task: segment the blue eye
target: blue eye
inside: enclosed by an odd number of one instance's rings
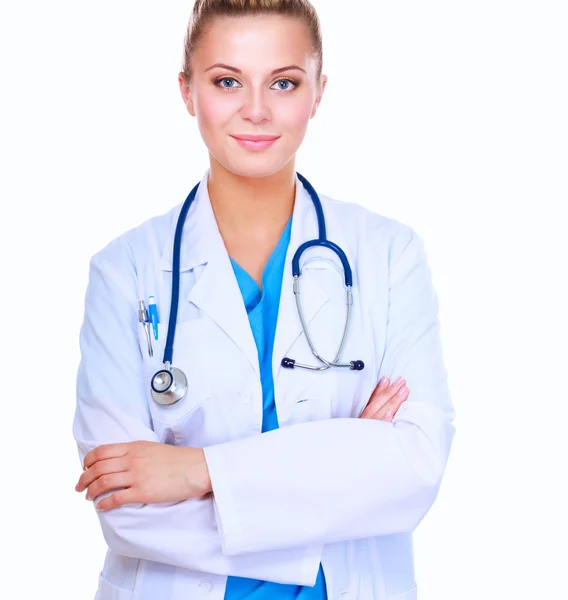
[[[294,88],[298,86],[297,82],[290,79],[279,79],[275,84],[279,86],[279,91],[289,91]],[[224,89],[233,89],[238,86],[232,85],[227,86],[219,84],[222,82],[237,82],[236,78],[228,77],[223,77],[214,81],[215,85],[216,85]],[[282,83],[292,84],[293,88],[289,87],[284,87],[280,86]]]
[[[224,77],[215,81],[215,84],[219,85],[220,82],[229,81],[233,81],[233,82],[237,81],[233,78],[229,77]],[[229,89],[235,86],[229,86],[228,90]],[[220,86],[226,89],[225,86]]]
[[[277,80],[276,84],[287,83],[291,84],[296,87],[297,87],[297,83],[289,79],[282,79],[278,81]],[[287,91],[292,88],[289,88],[291,87],[285,88],[279,87],[281,88],[278,89],[281,89],[283,91]]]

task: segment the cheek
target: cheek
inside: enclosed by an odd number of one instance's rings
[[[235,103],[232,99],[215,94],[200,94],[195,103],[196,114],[199,127],[202,132],[211,132],[220,126],[226,125],[231,119],[237,107]]]
[[[289,133],[295,133],[302,134],[306,131],[310,118],[313,107],[313,99],[311,97],[300,98],[293,102],[284,103],[278,108],[277,119],[278,123]]]

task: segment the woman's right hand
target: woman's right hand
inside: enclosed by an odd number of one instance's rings
[[[388,377],[383,377],[373,392],[365,408],[359,417],[362,418],[381,420],[388,422],[392,422],[394,416],[403,402],[407,399],[409,392],[405,385],[405,380],[400,378],[390,385]],[[397,394],[400,390],[402,394]]]

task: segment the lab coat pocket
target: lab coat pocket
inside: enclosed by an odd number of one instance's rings
[[[151,393],[151,380],[155,373],[164,368],[163,360],[168,330],[168,323],[158,323],[158,340],[151,336],[153,351],[153,356],[149,357],[147,338],[142,324],[139,325],[139,341],[143,359],[144,382],[155,431],[159,433],[160,437],[165,437],[167,429],[171,429],[184,420],[205,401],[210,397],[209,390],[209,376],[210,370],[208,366],[210,354],[204,351],[204,340],[208,334],[209,322],[207,318],[202,317],[176,323],[172,362],[172,366],[182,370],[187,378],[187,390],[185,396],[173,404],[164,406],[155,401]]]
[[[126,589],[120,588],[108,581],[101,574],[99,575],[98,588],[94,600],[133,600],[134,596],[134,592]]]
[[[415,584],[412,588],[403,592],[388,596],[389,600],[417,600],[417,587]]]
[[[292,369],[281,370],[276,393],[287,400],[286,405],[279,407],[284,423],[290,424],[334,418],[333,408],[337,401],[338,377],[337,369],[333,368],[317,371],[296,367]],[[335,348],[331,330],[326,321],[326,313],[318,316],[309,323],[309,333],[316,348],[325,358],[333,359],[332,353]],[[298,363],[319,367],[323,364],[312,354],[305,335],[301,334],[286,354]],[[320,312],[326,311],[324,306]]]
[[[334,369],[330,369],[322,372],[317,372],[295,369],[294,375],[296,376],[295,385],[290,390],[292,393],[291,397],[294,399],[293,410],[293,422],[297,423],[320,420],[324,420],[332,418],[332,409],[335,392],[337,388],[337,375]]]

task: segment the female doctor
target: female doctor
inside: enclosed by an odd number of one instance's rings
[[[307,0],[197,0],[189,25],[179,86],[188,111],[196,119],[210,157],[210,167],[184,202],[118,237],[92,257],[80,340],[81,354],[73,430],[83,468],[75,489],[94,502],[108,549],[95,598],[102,600],[274,599],[415,600],[417,591],[413,563],[412,534],[437,497],[454,433],[453,415],[439,337],[438,304],[421,238],[408,226],[357,205],[318,195],[307,179],[295,171],[295,155],[325,90],[319,17]]]

